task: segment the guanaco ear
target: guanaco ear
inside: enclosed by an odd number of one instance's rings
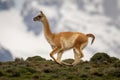
[[[43,16],[43,12],[41,11],[40,12]]]

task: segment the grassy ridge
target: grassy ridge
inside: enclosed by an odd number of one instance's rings
[[[105,53],[97,53],[89,60],[91,61],[82,61],[77,65],[72,67],[68,66],[62,66],[57,64],[51,60],[47,60],[39,56],[30,57],[25,60],[17,58],[12,62],[0,62],[0,80],[120,80],[120,60],[114,57],[111,57]],[[68,60],[63,60],[67,62],[71,62],[74,60],[70,59],[66,59]]]

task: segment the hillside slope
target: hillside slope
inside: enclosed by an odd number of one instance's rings
[[[0,65],[0,80],[120,80],[120,60],[114,57],[111,57],[105,53],[96,53],[90,60],[90,61],[81,61],[78,65],[74,66],[70,66],[60,65],[57,64],[51,60],[47,60],[39,56],[30,57],[25,60],[17,58],[12,62],[1,62]],[[70,59],[66,59],[68,60],[63,60],[70,63],[74,60]]]

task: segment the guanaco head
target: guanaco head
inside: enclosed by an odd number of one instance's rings
[[[33,18],[33,21],[43,21],[43,20],[45,16],[41,10],[40,13],[40,14]]]

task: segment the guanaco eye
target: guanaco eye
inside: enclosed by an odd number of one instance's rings
[[[41,16],[37,16],[40,18],[41,18]]]

